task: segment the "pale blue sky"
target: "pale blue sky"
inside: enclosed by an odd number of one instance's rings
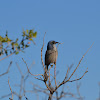
[[[15,0],[4,0],[0,1],[0,35],[4,36],[4,35],[7,29],[8,30],[8,34],[12,39],[16,39],[16,37],[22,38],[21,37],[23,27],[25,29],[30,29],[34,28],[38,33],[37,38],[33,40],[37,43],[35,47],[32,43],[31,47],[25,50],[25,53],[20,53],[20,54],[16,56],[14,55],[0,62],[0,72],[5,71],[8,66],[8,65],[11,60],[13,61],[13,65],[12,66],[9,74],[4,76],[0,78],[0,97],[5,94],[10,93],[10,92],[7,81],[9,75],[11,84],[13,90],[15,90],[14,85],[15,83],[19,83],[20,75],[17,68],[16,67],[15,62],[19,62],[18,63],[23,71],[24,73],[26,70],[25,66],[21,59],[23,57],[27,62],[30,66],[33,60],[36,63],[31,71],[36,74],[44,72],[43,71],[41,63],[40,54],[44,34],[46,31],[45,44],[43,54],[43,58],[45,53],[46,49],[47,42],[50,40],[56,40],[54,41],[65,42],[61,45],[59,45],[58,52],[59,54],[57,62],[57,70],[59,70],[60,71],[58,76],[60,81],[63,79],[66,72],[66,68],[67,64],[69,66],[73,63],[74,65],[72,70],[75,68],[82,56],[92,44],[94,42],[93,46],[87,54],[81,64],[75,75],[77,74],[77,77],[79,77],[83,74],[87,67],[89,72],[85,75],[83,79],[79,81],[82,84],[80,89],[81,95],[85,97],[85,100],[96,100],[98,97],[99,92],[98,83],[100,80],[99,75],[100,77],[100,63],[99,65],[100,57],[100,0]],[[74,82],[72,83],[68,84],[69,88],[74,92],[76,91],[75,87],[76,83]],[[43,83],[40,84],[40,81],[35,80],[32,76],[31,78],[28,82],[32,81],[36,84],[39,84],[44,87]],[[31,94],[26,94],[29,99],[29,100],[33,100],[32,98],[36,99],[36,96]],[[40,95],[39,100],[42,100],[42,95]],[[2,100],[8,100],[8,98],[6,98]],[[32,86],[28,86],[29,89]],[[17,100],[16,96],[14,100]],[[18,88],[16,90],[18,93]],[[67,88],[64,89],[67,90]],[[25,100],[24,97],[23,100]],[[64,100],[66,99],[61,99]]]

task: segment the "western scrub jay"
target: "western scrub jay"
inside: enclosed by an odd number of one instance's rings
[[[47,45],[47,49],[45,55],[45,60],[46,70],[48,70],[48,66],[52,63],[56,64],[57,59],[58,55],[58,53],[57,49],[55,45],[56,43],[60,43],[59,42],[53,41],[49,41]]]

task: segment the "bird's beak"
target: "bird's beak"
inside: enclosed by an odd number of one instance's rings
[[[60,44],[64,44],[62,43],[56,42],[56,43]]]
[[[58,43],[60,42],[56,42],[54,43]]]

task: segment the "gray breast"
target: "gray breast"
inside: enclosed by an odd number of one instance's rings
[[[57,59],[58,53],[57,49],[56,51],[54,50],[47,50],[45,56],[45,65],[49,66],[51,64],[49,63],[54,63],[55,64]]]

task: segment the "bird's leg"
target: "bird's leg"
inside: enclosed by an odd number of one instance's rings
[[[56,77],[56,65],[55,63],[54,72],[54,73],[55,85],[57,88]]]

